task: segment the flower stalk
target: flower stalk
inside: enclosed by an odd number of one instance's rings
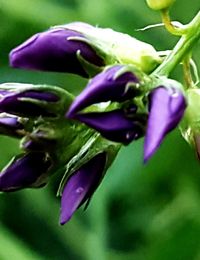
[[[187,33],[180,38],[180,39],[172,51],[166,58],[163,62],[162,64],[157,67],[152,74],[152,75],[157,76],[168,76],[171,72],[183,59],[193,47],[196,44],[200,37],[200,10],[195,17],[193,19],[188,25]]]
[[[187,33],[188,28],[187,24],[186,26],[182,25],[181,27],[177,27],[172,24],[174,23],[172,23],[170,18],[169,11],[168,9],[164,9],[160,11],[162,12],[161,13],[163,24],[164,24],[167,31],[172,34],[177,36],[181,36]]]

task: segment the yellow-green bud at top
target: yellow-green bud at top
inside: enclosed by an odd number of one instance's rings
[[[169,8],[175,1],[176,0],[146,0],[147,3],[150,8],[154,10],[160,10]]]

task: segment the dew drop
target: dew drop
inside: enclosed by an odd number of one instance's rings
[[[126,139],[127,141],[132,140],[135,136],[136,135],[132,132],[130,131],[126,133]]]
[[[84,190],[82,187],[78,187],[75,192],[78,194],[82,193]]]

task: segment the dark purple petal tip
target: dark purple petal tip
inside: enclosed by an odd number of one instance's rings
[[[4,192],[17,190],[30,187],[37,187],[42,185],[46,183],[41,178],[41,176],[46,174],[51,164],[50,160],[47,158],[45,153],[37,152],[39,153],[30,153],[23,155],[19,156],[16,158],[1,172],[0,177],[0,191],[4,191]]]
[[[59,96],[54,93],[45,91],[44,93],[44,91],[32,90],[27,90],[23,92],[22,92],[16,96],[19,98],[29,98],[43,101],[50,102],[56,102],[60,99]]]
[[[116,77],[117,73],[121,70],[127,66],[123,65],[115,65],[100,73],[95,76],[81,93],[74,101],[71,106],[67,114],[68,117],[71,118],[78,112],[83,109],[93,104],[103,102],[110,101],[121,102],[133,98],[136,94],[136,90],[128,86],[128,84],[133,83],[138,83],[139,79],[131,72],[125,72]]]
[[[94,192],[97,188],[103,176],[103,172],[105,167],[106,161],[106,157],[107,157],[105,152],[99,154],[94,157],[87,163],[83,166],[69,178],[64,188],[61,200],[61,207],[60,224],[62,225],[69,221],[76,210],[85,202],[90,199]]]
[[[102,59],[88,43],[84,42],[85,37],[80,33],[74,30],[63,28],[59,28],[57,29],[51,29],[47,31],[37,34],[33,36],[22,44],[17,47],[10,52],[10,63],[11,67],[37,70],[59,72],[63,72],[74,73],[80,75],[84,77],[88,77],[88,75],[82,66],[77,57],[77,51],[88,62],[95,65],[100,67],[104,65],[104,61]],[[81,26],[78,22],[77,26]],[[76,27],[76,23],[72,26]]]
[[[149,109],[149,115],[147,129],[144,144],[144,162],[147,162],[149,160],[159,147],[166,134],[172,130],[177,126],[183,115],[186,107],[186,102],[185,98],[183,94],[180,89],[174,88],[169,88],[162,86],[155,88],[150,94],[149,99],[150,104]]]
[[[94,112],[81,114],[77,114],[75,118],[82,122],[86,124],[90,127],[101,133],[102,136],[112,141],[121,143],[128,144],[133,140],[137,139],[143,135],[143,130],[140,125],[139,122],[135,122],[130,119],[128,119],[125,115],[123,110],[113,110],[115,111],[103,112],[102,113]]]

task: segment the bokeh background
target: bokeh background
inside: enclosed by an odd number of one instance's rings
[[[178,130],[170,133],[154,157],[149,161],[147,165],[143,165],[142,155],[143,140],[138,141],[122,149],[96,193],[89,207],[86,211],[79,209],[70,222],[62,227],[58,224],[60,205],[60,200],[56,197],[57,179],[53,179],[46,188],[38,190],[27,190],[6,194],[0,194],[0,260],[38,260],[42,259],[69,260],[179,260],[200,259],[200,165],[196,158],[194,151],[182,139]],[[171,49],[178,39],[169,35],[162,27],[141,32],[135,30],[150,24],[159,23],[160,18],[159,14],[147,8],[144,0],[127,0],[123,1],[109,0],[33,0],[0,0],[0,82],[22,82],[54,84],[69,90],[75,94],[79,93],[86,83],[82,78],[73,75],[16,70],[9,68],[8,61],[9,51],[33,34],[44,30],[53,25],[62,24],[78,20],[128,33],[138,38],[154,45],[157,50],[166,50]],[[200,8],[199,0],[185,1],[177,0],[171,11],[173,20],[177,20],[183,23],[188,23]],[[13,139],[1,136],[0,141],[0,163],[1,169],[18,151],[18,141]],[[199,66],[200,46],[198,43],[194,53],[195,60]],[[182,81],[181,66],[171,76]]]

